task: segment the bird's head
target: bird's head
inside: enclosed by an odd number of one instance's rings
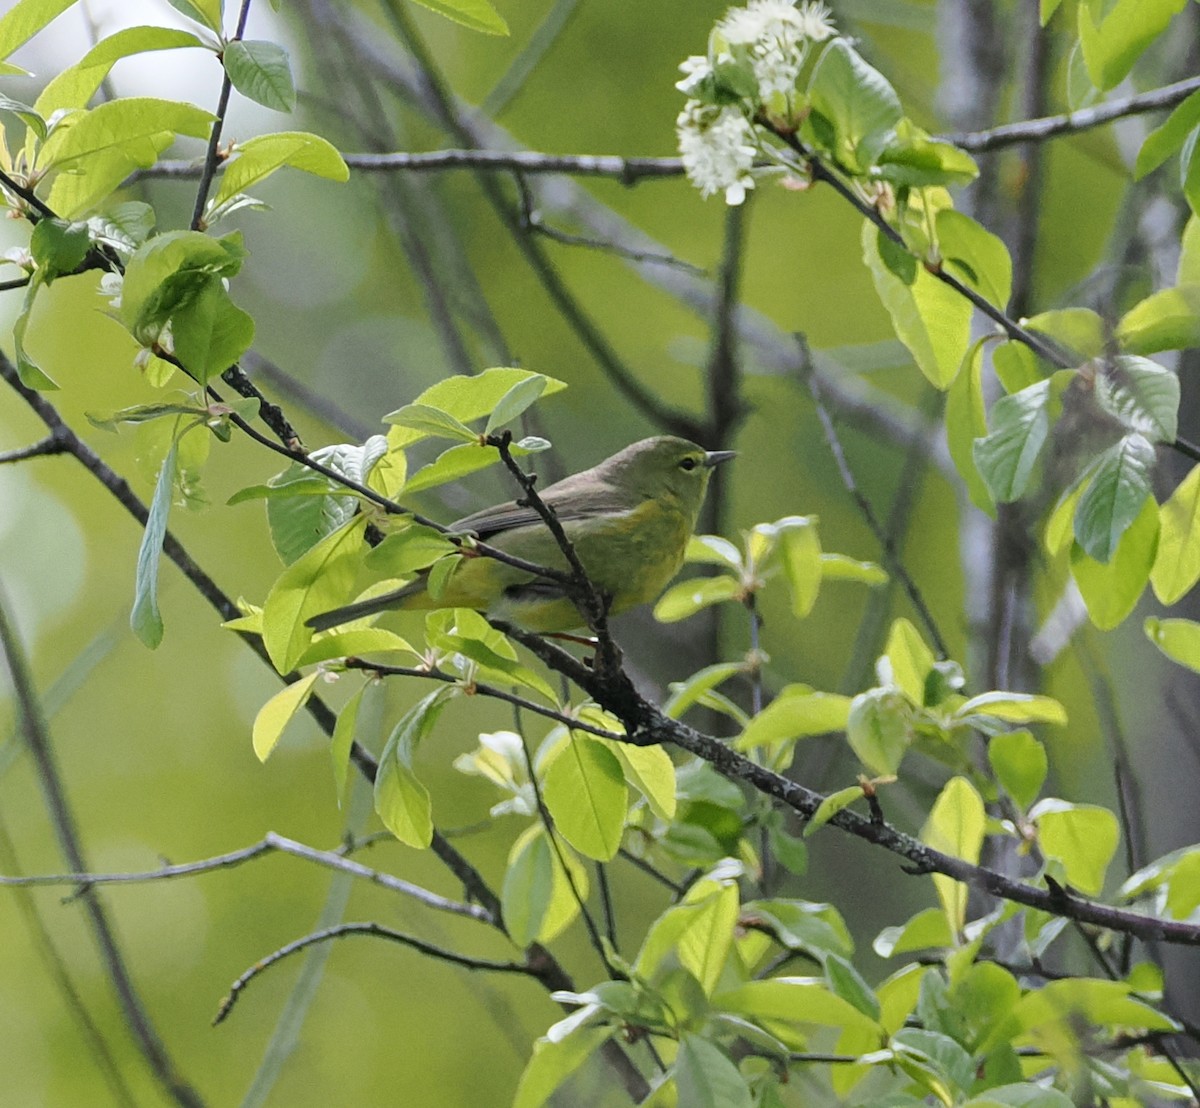
[[[687,440],[669,436],[657,436],[629,445],[602,465],[610,471],[604,475],[609,482],[632,493],[639,499],[673,498],[690,514],[698,514],[713,468],[735,456],[733,451],[707,451]]]

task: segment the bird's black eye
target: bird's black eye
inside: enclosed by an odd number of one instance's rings
[[[683,459],[679,463],[680,468],[686,471],[691,471],[695,469],[697,465],[696,459],[691,457],[687,457]]]

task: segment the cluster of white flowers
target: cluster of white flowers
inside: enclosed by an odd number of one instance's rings
[[[801,71],[812,43],[824,42],[836,33],[828,7],[816,0],[750,0],[745,7],[731,8],[715,27],[709,56],[691,56],[679,66],[684,76],[675,86],[690,98],[676,121],[680,152],[688,177],[705,197],[723,190],[728,204],[740,204],[754,183],[750,171],[760,146],[750,119],[759,106],[782,102],[790,114]],[[757,95],[736,106],[705,102],[721,73],[739,65],[757,87]]]
[[[705,198],[723,189],[727,204],[736,205],[743,203],[747,189],[753,187],[754,182],[750,172],[757,151],[756,138],[753,127],[738,108],[730,107],[717,108],[704,106],[698,101],[690,99],[677,120],[680,153],[689,178]]]

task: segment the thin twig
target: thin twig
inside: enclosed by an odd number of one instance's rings
[[[223,64],[222,79],[215,116],[202,166],[191,222],[192,230],[202,230],[204,210],[209,192],[219,159],[219,145],[233,83]],[[244,36],[251,0],[242,0],[235,32],[230,42],[240,41]]]
[[[253,965],[232,984],[229,993],[221,1003],[213,1020],[214,1027],[225,1020],[248,984],[263,972],[287,957],[295,954],[315,944],[343,937],[361,935],[385,939],[409,947],[430,956],[469,969],[538,977],[537,971],[527,963],[499,962],[466,956],[372,922],[357,922],[340,924],[311,933],[276,950]]]
[[[26,447],[0,453],[0,465],[15,463],[36,457],[61,454],[70,452],[69,447],[60,435],[53,433],[38,442]]]

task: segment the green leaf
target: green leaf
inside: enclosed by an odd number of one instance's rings
[[[1006,503],[1018,499],[1026,490],[1053,423],[1057,419],[1059,398],[1068,372],[1035,383],[1016,393],[1002,397],[993,406],[990,419],[991,433],[974,443],[974,460],[995,501]]]
[[[982,798],[974,787],[965,777],[958,776],[951,779],[941,791],[922,830],[921,839],[935,849],[973,864],[978,863],[986,824],[986,814]],[[934,873],[933,880],[951,930],[956,934],[960,933],[965,922],[969,888],[962,883],[944,875]]]
[[[568,842],[586,857],[605,862],[614,857],[621,843],[627,806],[627,795],[624,775],[616,756],[601,742],[574,731],[569,740],[548,768],[542,790],[543,798],[557,829]]]
[[[892,623],[884,651],[890,672],[890,682],[900,689],[914,705],[920,706],[924,704],[927,679],[935,663],[934,654],[912,623],[905,618],[898,618]]]
[[[987,716],[1010,723],[1049,723],[1066,726],[1067,716],[1064,708],[1058,701],[1046,696],[1003,691],[991,691],[969,699],[957,709],[953,718],[962,722],[976,716]]]
[[[315,633],[304,622],[313,615],[338,607],[349,599],[357,571],[367,517],[359,515],[323,539],[285,570],[273,586],[263,606],[263,640],[269,656],[280,673],[291,672],[308,647]]]
[[[224,166],[218,190],[211,203],[213,209],[235,196],[248,190],[281,168],[293,168],[312,175],[339,182],[347,181],[350,172],[341,155],[333,145],[319,136],[305,132],[289,131],[257,136],[236,144]]]
[[[91,246],[89,230],[86,224],[76,223],[55,219],[41,219],[34,228],[30,240],[30,250],[35,262],[43,271],[43,279],[47,285],[57,276],[71,273],[83,262]]]
[[[359,710],[366,690],[371,687],[371,683],[364,683],[350,698],[339,713],[330,744],[330,754],[338,803],[340,808],[344,796],[350,756],[355,737]],[[319,672],[309,676],[314,679],[320,676]]]
[[[900,1069],[944,1104],[957,1103],[975,1080],[976,1065],[968,1052],[950,1036],[934,1031],[917,1028],[902,1028],[893,1035],[890,1042],[896,1063]]]
[[[987,485],[980,473],[974,459],[974,441],[987,436],[987,425],[982,380],[983,351],[986,339],[981,338],[970,346],[962,367],[947,393],[945,423],[948,449],[957,471],[965,483],[971,503],[990,516],[995,514],[995,502]]]
[[[406,429],[419,431],[422,437],[428,436],[458,440],[466,443],[477,444],[479,440],[479,435],[449,413],[428,405],[418,403],[407,405],[385,417],[384,421]]]
[[[1078,4],[1078,25],[1080,45],[1089,76],[1096,88],[1106,91],[1116,86],[1130,71],[1137,60],[1155,38],[1165,30],[1172,18],[1186,6],[1187,0],[1116,0],[1115,3],[1100,5],[1088,2]],[[1104,16],[1098,19],[1101,10]]]
[[[1163,605],[1174,604],[1190,591],[1200,577],[1200,465],[1193,468],[1167,501],[1159,507],[1159,537],[1158,548],[1150,578],[1156,596]]]
[[[679,719],[708,693],[733,676],[745,672],[745,665],[736,663],[718,663],[701,669],[683,682],[674,682],[669,686],[671,694],[661,710],[672,719]]]
[[[977,1097],[973,1097],[964,1103],[963,1108],[1074,1108],[1074,1101],[1058,1090],[1030,1083],[1023,1082],[1019,1084],[1011,1084],[989,1087]],[[1056,5],[1061,0],[1052,0]]]
[[[839,553],[827,552],[821,554],[822,581],[850,581],[874,587],[887,583],[889,578],[887,572],[877,563],[855,559]]]
[[[847,728],[851,706],[851,698],[838,694],[813,691],[805,685],[786,687],[778,697],[753,719],[733,744],[736,750],[746,750],[792,740],[843,731]]]
[[[1154,362],[1141,357],[1117,356],[1104,364],[1096,376],[1094,396],[1099,406],[1113,416],[1129,430],[1141,433],[1152,441],[1173,442],[1176,436],[1180,391],[1179,381],[1175,374]],[[1200,298],[1200,287],[1195,290]]]
[[[739,899],[736,884],[729,880],[716,880],[709,878],[698,882],[689,891],[684,901],[666,910],[652,925],[644,940],[635,965],[636,972],[651,982],[665,969],[684,968],[700,982],[706,996],[711,996],[725,968],[732,946],[738,914]]]
[[[732,600],[740,600],[742,588],[738,581],[725,575],[715,577],[695,578],[674,585],[660,598],[653,610],[655,618],[664,623],[671,623],[685,619],[710,606]]]
[[[1130,996],[1130,986],[1125,982],[1076,977],[1047,983],[1025,994],[1014,1008],[1012,1014],[1019,1032],[1026,1032],[1043,1027],[1058,1035],[1069,1027],[1089,1024],[1105,1027],[1167,1031],[1178,1030],[1175,1022],[1149,1005]]]
[[[651,809],[659,818],[669,821],[674,819],[676,811],[676,779],[675,766],[666,750],[659,746],[637,746],[632,744],[599,739],[614,754],[622,767],[626,781],[645,797]]]
[[[561,859],[540,823],[533,823],[517,840],[510,852],[501,895],[503,920],[509,936],[518,947],[524,948],[535,942],[549,942],[562,932],[579,914],[579,904],[574,891],[585,900],[588,894],[587,872],[569,848],[563,843]],[[570,871],[570,881],[562,864],[564,860]]]
[[[1193,214],[1188,220],[1183,233],[1176,282],[1178,286],[1200,284],[1200,218]]]
[[[847,723],[847,736],[850,746],[863,764],[873,773],[888,777],[895,774],[912,740],[912,726],[910,705],[902,694],[889,689],[874,689],[858,695],[852,701]]]
[[[432,840],[432,810],[429,792],[413,773],[412,764],[417,746],[434,725],[453,689],[441,688],[427,695],[405,714],[397,724],[380,755],[374,790],[375,808],[384,824],[401,842],[419,849],[427,848]]]
[[[76,0],[19,0],[0,18],[0,59],[5,59],[73,4]],[[0,75],[10,75],[25,74],[25,70],[11,64],[0,68]]]
[[[1116,328],[1115,335],[1121,348],[1131,354],[1148,354],[1166,350],[1185,349],[1200,346],[1200,284],[1190,284],[1164,289],[1152,294],[1132,307],[1122,318]],[[1157,367],[1160,372],[1174,376],[1162,367]]]
[[[414,523],[385,537],[383,541],[366,556],[365,563],[368,568],[385,576],[395,578],[408,576],[430,565],[439,558],[454,552],[457,548],[440,533],[431,528]]]
[[[951,208],[944,208],[936,214],[936,234],[943,268],[974,289],[995,307],[1004,311],[1011,296],[1012,280],[1012,262],[1006,247],[1001,239],[964,214]]]
[[[171,315],[171,330],[175,355],[191,375],[202,384],[219,375],[240,359],[253,342],[255,331],[254,320],[232,302],[221,278],[214,276]]]
[[[909,350],[924,376],[937,387],[945,390],[953,381],[968,349],[971,314],[971,304],[920,266],[916,267],[912,282],[907,283],[896,276],[884,262],[881,233],[870,221],[864,221],[862,235],[863,255],[879,296],[890,316],[897,335]]]
[[[1157,506],[1152,498],[1147,498],[1138,516],[1122,537],[1113,558],[1106,564],[1095,561],[1076,544],[1071,551],[1070,570],[1088,609],[1089,617],[1097,627],[1107,630],[1116,627],[1132,612],[1148,581],[1156,556],[1159,526]]]
[[[835,137],[833,153],[836,159],[852,172],[863,172],[869,168],[888,144],[903,113],[897,94],[885,77],[866,62],[844,39],[836,38],[828,43],[814,68],[809,88],[812,107],[832,125]]]
[[[223,66],[234,88],[250,99],[275,111],[290,112],[295,108],[296,92],[287,51],[272,41],[236,40],[227,43],[222,56]]]
[[[1200,673],[1200,623],[1185,619],[1159,619],[1155,617],[1148,617],[1144,624],[1145,634],[1168,658],[1195,671]]]
[[[532,1055],[522,1074],[512,1108],[540,1108],[547,1103],[556,1089],[615,1033],[615,1029],[607,1026],[582,1026],[560,1037],[542,1037],[535,1042]]]
[[[12,333],[14,352],[19,380],[28,388],[39,391],[58,390],[58,384],[44,372],[29,355],[24,344],[24,338],[31,316],[36,296],[44,284],[41,274],[36,271],[26,288],[21,309],[13,325]]]
[[[403,653],[420,655],[403,637],[377,626],[350,629],[339,629],[317,636],[296,663],[300,667],[340,658],[384,653],[388,654]]]
[[[803,831],[803,837],[808,838],[841,811],[863,796],[862,786],[855,785],[844,788],[826,796],[822,801]]]
[[[153,26],[136,26],[123,29],[103,39],[88,51],[79,62],[53,77],[35,101],[36,110],[47,117],[59,110],[84,107],[103,82],[116,62],[131,55],[162,50],[186,48],[209,48],[202,40],[192,33],[181,29]]]
[[[0,112],[7,113],[15,116],[23,122],[29,130],[33,132],[38,140],[45,140],[47,133],[47,125],[45,119],[31,106],[6,96],[0,95]],[[4,65],[0,62],[0,75],[3,75]]]
[[[848,958],[853,952],[854,944],[841,914],[831,905],[806,901],[773,898],[749,902],[743,906],[742,917],[746,920],[759,920],[766,923],[774,938],[787,949],[805,952],[818,962],[831,953]]]
[[[153,496],[150,503],[147,521],[138,553],[134,602],[130,617],[131,628],[144,645],[154,650],[160,643],[163,635],[163,623],[157,606],[157,586],[159,562],[167,529],[167,522],[176,480],[178,451],[177,442],[173,440],[160,468]]]
[[[484,435],[491,435],[498,429],[520,417],[545,391],[548,381],[545,376],[538,374],[518,382],[511,387],[500,400],[489,417],[484,429]]]
[[[1041,26],[1045,27],[1062,2],[1062,0],[1040,0],[1039,7],[1039,15]]]
[[[219,36],[222,34],[222,14],[223,0],[168,0],[171,6],[187,17],[201,23]]]
[[[1053,798],[1046,798],[1036,804],[1029,812],[1029,818],[1038,828],[1038,842],[1045,856],[1061,862],[1071,883],[1088,895],[1099,895],[1103,889],[1105,873],[1118,845],[1120,832],[1116,816],[1106,808],[1092,805],[1077,805]]]
[[[443,379],[421,393],[416,399],[415,404],[437,408],[465,424],[490,414],[505,394],[519,381],[538,375],[529,371],[505,367],[487,369],[479,375],[458,375]],[[410,426],[394,426],[388,436],[389,444],[394,447],[404,446],[427,437],[429,433]],[[546,376],[547,383],[543,395],[549,396],[566,388],[565,382]],[[384,422],[393,422],[391,415],[384,417]]]
[[[749,1087],[736,1066],[725,1053],[702,1037],[686,1032],[680,1042],[674,1065],[674,1073],[678,1094],[678,1103],[693,1108],[752,1108],[755,1103]]]
[[[1028,730],[1018,730],[1009,733],[992,736],[987,747],[989,763],[1000,785],[1023,810],[1028,808],[1037,797],[1045,780],[1048,768],[1048,758],[1044,747]]]
[[[741,1013],[756,1022],[776,1020],[792,1024],[811,1024],[863,1031],[878,1036],[879,1024],[813,978],[776,977],[763,980],[750,981],[716,995],[711,999],[714,1009]]]
[[[829,954],[825,959],[824,969],[826,981],[833,992],[847,1001],[874,1021],[878,1021],[880,1017],[880,1005],[873,991],[864,979],[845,958],[835,954]]]
[[[1154,445],[1140,433],[1131,433],[1102,453],[1089,468],[1091,480],[1075,508],[1074,531],[1077,542],[1090,557],[1101,563],[1107,563],[1112,559],[1122,535],[1143,510],[1152,492],[1152,472],[1156,459]]]
[[[978,165],[972,157],[964,151],[948,143],[931,139],[907,120],[901,120],[896,130],[896,136],[879,155],[875,172],[880,178],[898,186],[917,187],[966,185],[979,175]]]
[[[779,550],[784,572],[788,582],[792,603],[792,614],[802,619],[810,613],[816,601],[822,578],[821,547],[815,518],[805,517],[790,517],[788,525],[780,528],[780,541]]]
[[[889,927],[882,930],[873,943],[874,952],[883,958],[919,950],[954,947],[956,941],[950,930],[945,913],[937,908],[927,908],[918,913],[901,926]]]
[[[452,21],[476,31],[489,34],[507,36],[509,32],[508,25],[489,0],[416,0],[414,1]]]
[[[689,539],[685,554],[685,562],[691,564],[714,564],[731,570],[739,575],[743,567],[741,553],[734,544],[723,538],[713,535],[694,535]]]
[[[265,762],[275,748],[286,726],[302,708],[312,694],[314,686],[320,676],[320,672],[314,672],[287,685],[267,701],[257,713],[252,730],[252,743],[253,749],[260,762]]]
[[[1165,121],[1146,135],[1137,156],[1135,166],[1135,180],[1139,180],[1158,167],[1181,148],[1190,134],[1200,123],[1200,91],[1193,93],[1176,106]]]
[[[151,98],[127,97],[105,103],[89,111],[77,113],[57,126],[39,151],[38,168],[43,171],[59,171],[48,196],[48,203],[61,217],[72,218],[102,201],[135,169],[150,167],[173,142],[175,134],[205,139],[215,116],[190,104]]]
[[[403,491],[407,494],[423,491],[456,480],[497,464],[499,460],[498,451],[481,443],[476,435],[472,442],[451,447],[444,451],[432,462],[418,470],[404,485]],[[528,455],[531,451],[516,444],[510,447],[510,452],[514,458]]]

